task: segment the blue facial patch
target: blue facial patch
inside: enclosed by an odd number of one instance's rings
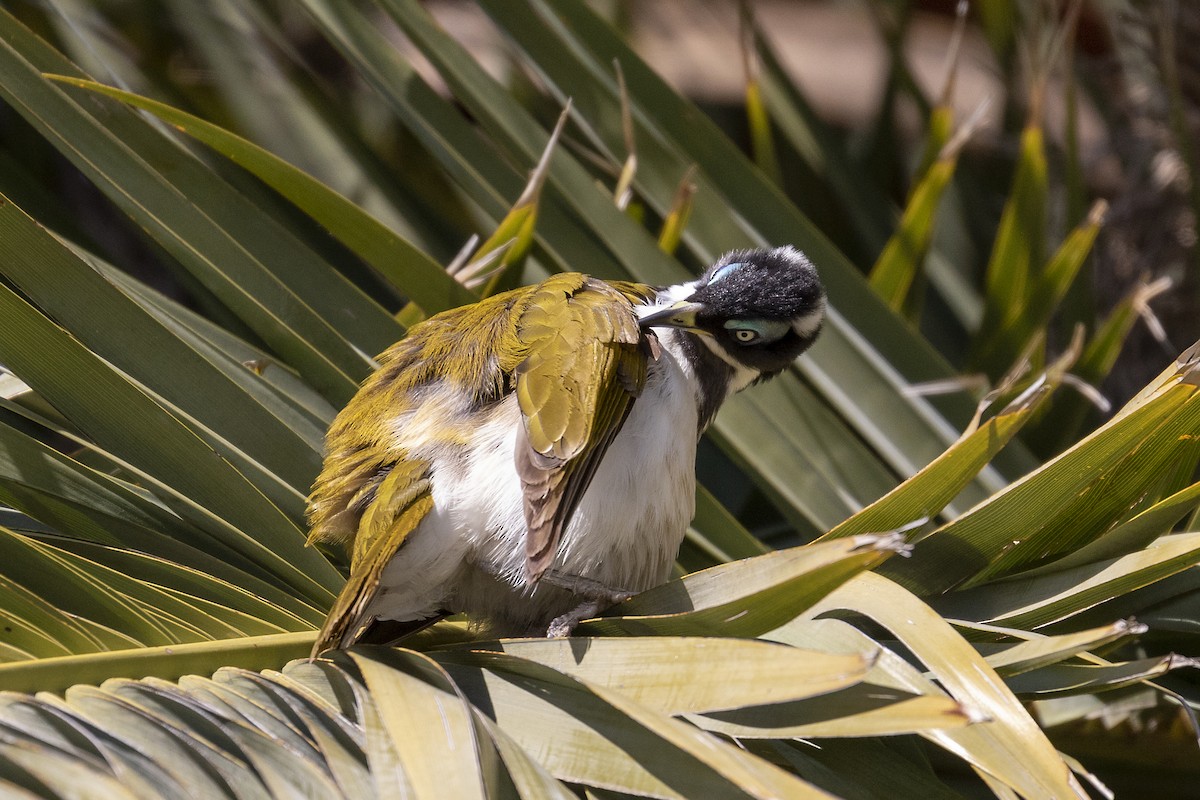
[[[776,341],[783,337],[791,327],[789,321],[779,320],[747,320],[733,319],[725,322],[724,327],[733,332],[738,340],[747,343],[755,342],[762,343],[768,343]],[[748,338],[737,334],[742,331],[755,334]]]
[[[747,265],[743,262],[735,262],[723,266],[716,271],[708,281],[708,285],[714,284],[722,280],[730,275],[737,270]]]

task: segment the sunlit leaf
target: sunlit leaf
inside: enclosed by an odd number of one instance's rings
[[[650,590],[610,609],[607,616],[580,624],[577,634],[608,633],[671,635],[755,636],[782,625],[851,577],[882,562],[905,547],[898,535],[860,535],[809,546],[792,548],[709,568]]]
[[[916,655],[954,698],[990,721],[959,730],[929,732],[927,736],[1025,796],[1087,797],[1038,726],[977,652],[929,607],[897,585],[874,573],[865,573],[841,586],[807,613],[808,618],[832,609],[845,609],[864,614],[886,627]],[[980,681],[979,676],[991,673],[988,678]]]
[[[1091,249],[1102,224],[1107,205],[1098,201],[1082,224],[1074,229],[1045,266],[1033,279],[1026,303],[995,330],[985,331],[976,345],[976,364],[996,366],[1013,363],[1035,337],[1044,336],[1052,315],[1067,294]]]
[[[1157,382],[1157,390],[1142,401],[1134,400],[1127,409],[1082,442],[990,499],[929,535],[916,545],[914,558],[903,564],[893,564],[883,568],[906,584],[925,593],[940,592],[965,582],[972,584],[1051,560],[1087,543],[1108,530],[1143,493],[1163,466],[1193,451],[1197,443],[1187,435],[1200,423],[1200,406],[1191,377],[1196,366],[1187,360]]]
[[[1032,297],[1043,259],[1048,178],[1042,128],[1032,120],[1022,132],[1016,172],[996,235],[986,273],[985,310],[980,329],[977,333],[971,362],[972,368],[983,369],[993,376],[1001,375],[1010,365],[990,358],[983,345],[1016,318]]]

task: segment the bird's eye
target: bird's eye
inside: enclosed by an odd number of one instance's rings
[[[750,343],[759,338],[758,332],[748,329],[737,329],[732,332],[736,340],[741,343]]]
[[[743,345],[756,344],[769,344],[779,340],[790,330],[790,323],[784,320],[738,319],[732,319],[725,322],[724,326],[731,334],[736,342]]]

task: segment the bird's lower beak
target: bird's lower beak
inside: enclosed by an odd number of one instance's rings
[[[696,327],[696,315],[705,309],[705,305],[684,300],[662,308],[652,309],[640,316],[638,324],[642,327],[674,327],[706,335],[707,331]]]

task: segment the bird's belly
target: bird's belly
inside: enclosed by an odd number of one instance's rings
[[[579,598],[545,580],[532,588],[524,584],[525,534],[522,488],[514,466],[517,426],[521,425],[514,397],[509,398],[472,432],[473,445],[465,457],[435,459],[431,480],[434,509],[402,546],[382,575],[380,594],[370,613],[386,618],[411,619],[429,615],[441,607],[487,621],[495,634],[510,635],[540,631],[555,617],[575,607]],[[560,575],[584,577],[615,590],[639,592],[665,581],[694,510],[694,494],[697,415],[694,391],[670,354],[665,352],[653,365],[644,390],[601,462],[562,536],[552,570]]]
[[[681,380],[668,381],[660,374],[651,376],[646,387],[600,465],[563,538],[554,567],[568,574],[590,577],[612,588],[641,591],[666,581],[688,524],[694,514],[697,425],[696,403],[687,385]]]

